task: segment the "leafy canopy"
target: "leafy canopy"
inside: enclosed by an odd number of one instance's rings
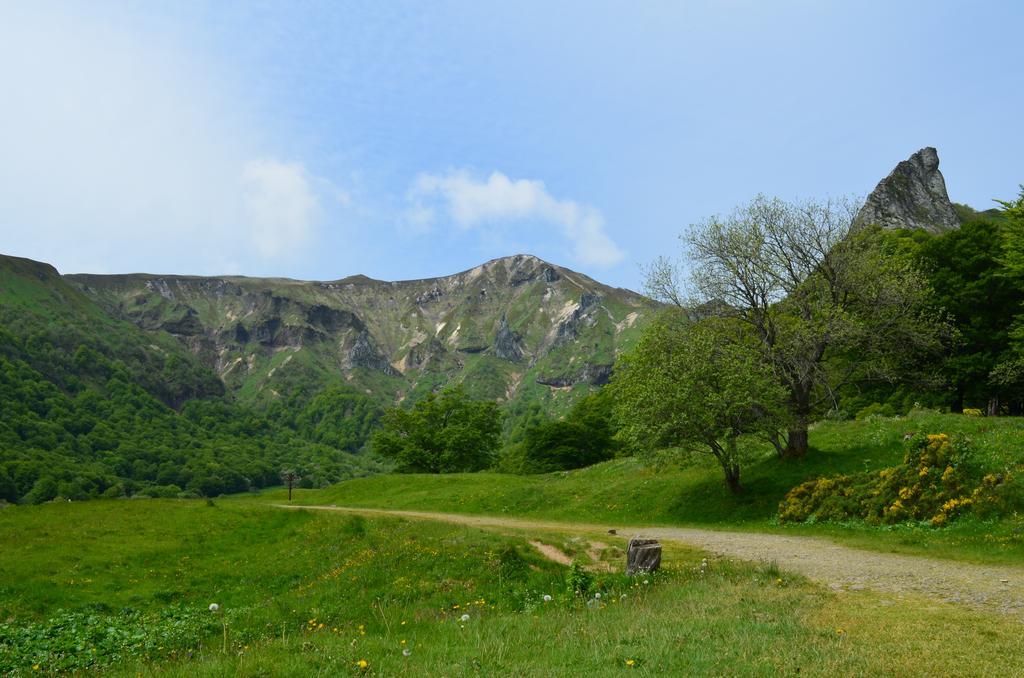
[[[483,470],[489,466],[500,443],[502,416],[496,402],[471,400],[460,385],[437,393],[431,393],[410,408],[389,408],[383,415],[381,428],[372,437],[372,448],[377,454],[395,461],[400,472],[445,473]]]
[[[813,415],[835,405],[835,393],[845,384],[870,380],[892,380],[921,354],[938,350],[943,327],[941,319],[928,315],[929,288],[920,273],[903,258],[891,256],[880,246],[877,227],[854,228],[857,203],[850,200],[794,203],[758,196],[726,217],[714,217],[693,226],[684,236],[693,274],[685,288],[678,267],[662,258],[649,269],[646,288],[652,295],[694,310],[695,315],[710,315],[734,319],[746,327],[763,359],[787,390],[792,423],[784,448],[780,439],[775,446],[784,456],[802,456],[807,451],[807,427]]]
[[[513,446],[501,466],[505,470],[522,473],[542,473],[586,467],[613,458],[618,448],[618,444],[614,437],[617,430],[614,417],[612,396],[610,389],[601,389],[582,398],[573,407],[565,418],[541,421],[526,429],[522,442]]]
[[[741,444],[744,437],[771,436],[787,423],[786,392],[769,365],[763,361],[755,346],[743,337],[742,326],[735,322],[711,319],[691,324],[681,311],[670,311],[649,327],[633,352],[621,360],[611,387],[622,426],[620,434],[634,450],[644,456],[666,448],[685,453],[708,454],[722,467],[727,486],[734,491],[739,491],[741,463],[750,455],[750,447]]]

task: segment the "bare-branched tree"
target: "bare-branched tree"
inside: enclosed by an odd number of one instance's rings
[[[949,327],[927,307],[931,291],[923,277],[905,259],[889,255],[881,245],[880,231],[874,227],[854,228],[858,202],[848,198],[794,203],[759,196],[725,218],[713,217],[694,225],[682,235],[690,276],[683,276],[681,266],[662,258],[647,269],[646,291],[654,297],[688,309],[691,315],[720,315],[738,319],[758,343],[763,358],[788,390],[792,424],[772,440],[780,456],[799,457],[807,453],[809,423],[815,412],[835,403],[838,388],[865,379],[894,379],[906,365],[915,362],[915,356],[940,350]]]

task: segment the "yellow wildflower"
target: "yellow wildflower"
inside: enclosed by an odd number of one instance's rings
[[[635,664],[635,660],[631,659],[627,659],[625,662],[626,666],[633,667]]]
[[[360,659],[356,664],[359,669],[364,670],[369,666],[368,662],[364,659]]]

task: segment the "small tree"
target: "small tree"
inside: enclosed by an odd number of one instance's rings
[[[301,479],[300,475],[293,469],[286,469],[282,471],[280,476],[282,481],[286,486],[288,490],[288,500],[291,501],[293,488]]]
[[[880,245],[877,227],[854,228],[857,203],[846,200],[794,204],[759,196],[725,218],[714,217],[695,225],[683,236],[691,264],[691,281],[685,294],[679,267],[662,257],[649,268],[645,289],[653,296],[692,310],[691,314],[733,318],[747,328],[762,359],[787,391],[791,425],[787,432],[773,441],[781,456],[802,457],[808,449],[808,426],[814,413],[826,405],[835,406],[836,392],[846,384],[871,379],[891,380],[921,352],[938,352],[946,325],[926,309],[931,289],[906,258],[888,255]]]
[[[409,409],[393,408],[387,410],[382,419],[382,427],[372,437],[372,448],[377,454],[396,461],[400,472],[446,473],[482,470],[489,466],[499,445],[501,429],[502,415],[495,402],[471,400],[460,386],[437,393],[432,393]]]
[[[526,430],[522,443],[518,446],[521,458],[517,472],[539,473],[580,468],[611,459],[615,455],[617,444],[614,436],[616,432],[611,391],[603,388],[580,399],[565,418],[544,421]]]
[[[742,439],[757,436],[773,436],[787,424],[786,391],[754,346],[744,340],[737,323],[713,319],[693,324],[679,311],[670,311],[648,328],[633,352],[621,359],[611,386],[622,425],[620,435],[640,454],[650,454],[659,449],[670,448],[686,453],[694,452],[712,455],[721,467],[728,490],[739,493],[741,465],[749,450]]]

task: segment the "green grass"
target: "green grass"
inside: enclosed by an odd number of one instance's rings
[[[632,459],[618,460],[576,471],[535,476],[517,476],[500,474],[386,475],[348,481],[325,489],[300,491],[295,500],[302,503],[515,516],[621,525],[691,525],[824,536],[863,548],[986,562],[1024,563],[1024,520],[1019,516],[991,523],[964,519],[943,530],[911,524],[880,528],[858,524],[779,525],[774,518],[780,501],[791,488],[809,478],[883,468],[900,464],[904,453],[903,438],[908,432],[945,432],[967,436],[980,462],[992,469],[1016,468],[1024,464],[1024,421],[1017,418],[977,418],[917,411],[909,418],[820,423],[811,431],[812,450],[803,461],[780,461],[770,455],[743,470],[744,494],[734,496],[726,490],[715,465],[654,469]],[[280,500],[280,493],[267,493],[268,500]]]
[[[674,546],[666,550],[664,571],[645,580],[594,571],[592,592],[580,597],[566,589],[566,568],[541,559],[518,533],[504,534],[436,523],[276,509],[248,499],[231,499],[209,506],[203,501],[102,501],[7,508],[0,513],[0,672],[14,675],[49,674],[63,667],[135,675],[540,675],[684,675],[688,674],[919,675],[954,672],[970,675],[993,675],[1024,662],[1019,623],[949,605],[889,600],[873,594],[835,594],[773,568],[713,558],[702,572],[700,551]],[[559,535],[543,535],[545,542],[564,543]],[[217,615],[206,609],[212,601],[222,606]],[[621,547],[622,542],[603,534],[600,539]]]

